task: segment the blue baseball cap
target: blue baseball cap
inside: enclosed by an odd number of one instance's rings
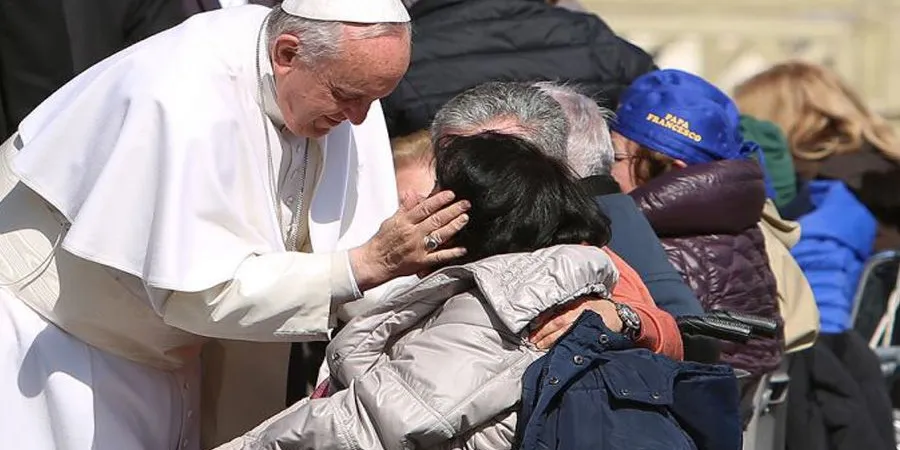
[[[701,77],[685,71],[674,69],[663,69],[647,73],[634,81],[620,98],[620,104],[624,103],[628,96],[656,89],[675,88],[687,92],[692,91],[696,94],[720,104],[725,110],[731,122],[738,126],[740,122],[740,113],[736,105],[728,95]]]
[[[653,150],[689,164],[696,164],[726,159],[743,159],[758,151],[753,142],[744,142],[739,126],[739,115],[736,105],[729,97],[713,85],[699,77],[679,70],[668,69],[651,72],[636,79],[622,95],[615,119],[611,124],[612,129],[627,138]]]

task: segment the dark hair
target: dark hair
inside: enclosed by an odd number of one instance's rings
[[[447,245],[466,247],[468,255],[454,263],[470,262],[499,254],[518,252],[529,252],[554,245],[586,243],[603,247],[609,239],[609,220],[601,211],[598,206],[579,185],[571,170],[561,161],[544,154],[534,144],[514,136],[488,132],[472,136],[449,138],[440,143],[435,152],[437,183],[440,189],[453,191],[458,198],[470,201],[469,222]]]

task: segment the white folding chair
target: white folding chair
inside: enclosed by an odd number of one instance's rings
[[[763,377],[758,387],[753,401],[754,407],[753,415],[744,432],[743,450],[784,450],[787,430],[787,405],[788,387],[790,379],[789,374],[792,355],[785,355],[781,365],[774,372]]]

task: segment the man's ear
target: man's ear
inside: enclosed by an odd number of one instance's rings
[[[674,159],[673,165],[679,168],[679,169],[683,169],[687,167],[687,164],[682,160],[680,160],[676,159],[675,161]]]
[[[277,73],[282,74],[290,70],[293,65],[294,59],[298,53],[300,45],[299,39],[295,36],[288,34],[280,34],[275,40],[272,51],[272,58],[273,70]]]

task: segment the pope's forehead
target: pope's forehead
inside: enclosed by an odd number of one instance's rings
[[[388,35],[371,38],[343,41],[339,57],[332,65],[332,75],[336,76],[336,82],[350,85],[377,82],[384,82],[389,83],[398,81],[407,70],[410,58],[408,37],[400,35]]]
[[[344,24],[342,27],[340,49],[346,60],[377,60],[389,62],[393,59],[409,60],[411,51],[411,38],[408,28],[398,27],[394,31],[375,36],[366,36],[367,29],[351,24]]]

